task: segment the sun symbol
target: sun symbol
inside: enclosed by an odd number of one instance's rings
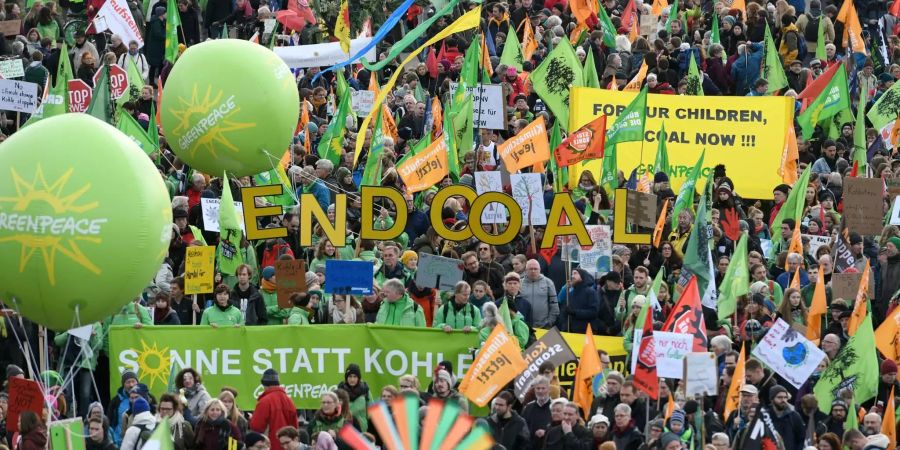
[[[138,373],[141,379],[150,387],[156,386],[157,381],[162,385],[167,385],[171,363],[169,353],[169,347],[158,348],[155,341],[152,347],[148,345],[142,338],[141,342],[142,350],[130,349],[138,354],[137,362],[139,368]]]
[[[96,201],[87,203],[77,204],[91,188],[91,183],[87,183],[79,189],[69,193],[64,192],[67,184],[75,169],[71,168],[61,175],[55,178],[51,185],[45,177],[41,165],[37,165],[33,180],[29,182],[19,175],[15,168],[10,169],[16,192],[15,197],[0,197],[0,203],[11,203],[11,211],[21,213],[29,210],[34,203],[42,202],[50,206],[53,215],[80,214],[96,209],[100,204]],[[56,256],[60,253],[95,274],[100,274],[102,270],[89,260],[80,247],[80,243],[100,244],[102,241],[99,237],[79,235],[72,236],[44,234],[36,234],[32,232],[22,232],[0,238],[0,243],[15,242],[21,244],[19,271],[23,273],[31,258],[37,253],[44,259],[45,269],[50,285],[55,286]]]
[[[191,100],[180,98],[178,100],[184,109],[171,109],[178,122],[173,131],[176,134],[184,134],[189,132],[200,120],[209,117],[214,110],[221,108],[224,98],[224,92],[220,91],[214,95],[210,86],[207,87],[202,100],[197,83],[192,88]],[[241,111],[240,105],[235,107],[216,120],[214,125],[208,127],[188,147],[192,158],[201,147],[205,148],[213,158],[218,158],[216,150],[223,147],[237,153],[241,150],[233,145],[230,140],[226,137],[226,133],[255,127],[255,123],[242,123],[228,119]]]

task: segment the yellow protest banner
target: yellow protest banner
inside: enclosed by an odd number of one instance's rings
[[[503,387],[521,373],[527,366],[517,342],[510,336],[502,322],[498,322],[482,346],[460,385],[459,391],[468,399],[480,407],[484,407]]]
[[[518,134],[497,146],[497,151],[503,160],[508,171],[514,173],[523,168],[532,166],[537,163],[541,163],[549,160],[550,153],[547,130],[542,116],[521,130]]]
[[[185,282],[185,294],[200,294],[213,292],[214,272],[214,260],[216,247],[212,246],[190,246],[186,248],[186,254],[184,278]]]
[[[672,190],[677,192],[702,151],[707,150],[701,179],[705,179],[712,168],[719,164],[724,164],[728,175],[734,182],[736,190],[743,197],[756,199],[771,198],[773,188],[782,182],[778,171],[788,129],[793,119],[793,98],[775,96],[757,97],[702,97],[649,94],[647,100],[645,135],[644,142],[630,142],[617,145],[617,165],[626,175],[636,168],[638,177],[648,170],[655,174],[654,162],[657,145],[657,131],[665,124]],[[614,120],[636,96],[637,92],[623,92],[577,87],[572,89],[569,129],[576,129],[601,115],[607,115],[609,121]],[[598,180],[601,173],[601,160],[581,164],[580,170],[590,170]]]
[[[449,173],[448,166],[448,152],[445,139],[438,139],[421,152],[406,159],[402,164],[397,166],[397,170],[409,193],[419,192],[439,184],[442,179]]]

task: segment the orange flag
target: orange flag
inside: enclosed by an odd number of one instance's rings
[[[485,36],[482,32],[481,39],[481,64],[485,71],[486,70],[490,77],[494,72],[493,67],[490,60],[490,54],[488,49],[486,45]]]
[[[661,16],[663,9],[667,8],[669,5],[667,0],[655,0],[652,6],[651,14],[658,17]]]
[[[639,92],[642,84],[646,76],[648,71],[648,67],[646,62],[642,62],[641,66],[638,72],[635,77],[621,90],[631,92]]]
[[[548,134],[543,117],[541,116],[521,130],[518,134],[497,146],[497,151],[503,160],[508,171],[514,173],[525,167],[532,166],[537,163],[541,163],[550,159],[550,152],[548,140]]]
[[[867,54],[866,48],[862,36],[862,31],[856,8],[852,5],[852,0],[846,0],[841,10],[843,12],[845,7],[847,7],[847,11],[843,35],[843,43],[844,47],[852,48],[853,51],[858,53]],[[839,12],[838,20],[841,21]],[[849,7],[846,6],[849,2]]]
[[[792,280],[789,286],[789,288],[794,288],[799,290],[801,288],[800,277],[800,268],[798,268],[795,272],[792,278]]]
[[[794,227],[788,250],[788,256],[791,253],[795,253],[803,255],[802,239],[799,225]],[[785,270],[787,270],[787,261],[785,261]]]
[[[659,248],[667,216],[669,200],[669,198],[665,198],[664,204],[653,233],[653,245],[655,248]]]
[[[887,359],[896,360],[900,359],[900,307],[895,307],[887,318],[879,326],[875,333],[876,347],[884,354]]]
[[[526,368],[527,364],[521,355],[521,350],[516,340],[507,332],[503,322],[499,320],[479,351],[460,385],[459,391],[468,399],[480,407],[484,407],[505,385],[516,377]],[[446,151],[441,152],[446,155]]]
[[[602,115],[570,134],[554,151],[554,156],[559,167],[565,167],[573,165],[585,160],[596,159],[602,159],[604,155],[604,150],[606,131],[606,116]]]
[[[391,136],[395,143],[399,141],[398,129],[392,113],[387,105],[382,105],[382,121],[383,131],[387,136]]]
[[[573,384],[573,393],[572,400],[580,406],[586,419],[589,414],[591,404],[593,400],[593,392],[592,388],[594,376],[602,372],[603,368],[594,342],[592,330],[589,323],[584,339],[584,344],[578,366],[575,373]]]
[[[522,55],[524,60],[530,60],[533,53],[537,50],[538,46],[532,27],[529,20],[523,20],[524,27],[522,45]]]
[[[613,75],[611,81],[607,86],[607,90],[618,90],[618,83],[616,79],[615,75]]]
[[[598,3],[592,0],[570,0],[569,3],[573,16],[577,19],[577,23],[582,24],[586,24],[593,14],[595,21],[596,18]]]
[[[780,167],[778,171],[784,183],[789,185],[793,185],[799,177],[797,173],[799,154],[797,140],[795,130],[792,124],[787,124],[788,133],[786,138]]]
[[[821,337],[821,328],[822,316],[827,313],[826,296],[825,291],[824,276],[818,276],[812,299],[811,306],[808,313],[806,337],[812,341],[818,341]]]
[[[439,184],[444,177],[449,173],[448,162],[448,153],[445,139],[439,139],[428,146],[424,151],[406,158],[396,169],[407,188],[408,193],[419,192]]]
[[[584,23],[579,23],[572,31],[570,34],[570,44],[575,45],[580,37],[582,32],[590,31],[587,25],[583,24]]]
[[[732,379],[731,384],[729,387],[723,414],[727,418],[730,414],[730,413],[738,408],[740,397],[740,391],[743,386],[745,379],[744,371],[745,361],[745,347],[742,346]]]
[[[848,325],[848,335],[852,337],[867,315],[867,299],[870,267],[868,258],[866,260],[866,265],[861,278],[855,301],[855,306]]]
[[[744,0],[734,0],[731,5],[730,9],[737,9],[741,11],[743,16],[743,18],[746,22],[747,17],[746,8],[746,1]]]
[[[433,122],[431,131],[433,140],[442,135],[443,116],[441,104],[439,98],[435,96],[432,102],[432,112]]]
[[[664,416],[664,423],[666,423],[676,408],[676,403],[674,399],[670,390],[668,397],[668,400]]]
[[[896,425],[895,416],[894,387],[892,386],[891,392],[888,398],[882,422],[882,428],[881,432],[889,438],[890,444],[887,448],[892,449],[896,448],[897,440]]]

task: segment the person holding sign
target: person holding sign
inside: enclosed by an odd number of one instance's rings
[[[469,302],[471,290],[470,286],[465,281],[459,281],[454,288],[454,296],[453,301],[440,307],[437,312],[432,327],[442,329],[449,334],[453,330],[462,330],[465,334],[475,330],[482,320],[481,312],[471,304]]]
[[[422,308],[409,297],[404,286],[403,282],[395,278],[392,278],[385,281],[382,288],[382,292],[384,300],[380,307],[376,317],[376,324],[400,326],[425,327],[425,317]]]
[[[243,316],[240,310],[229,303],[230,291],[226,285],[221,284],[214,290],[215,300],[213,305],[204,310],[200,324],[203,325],[209,325],[215,328],[222,326],[231,326],[238,327],[243,325]]]

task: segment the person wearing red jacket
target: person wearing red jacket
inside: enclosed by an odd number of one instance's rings
[[[283,450],[276,435],[279,430],[287,426],[298,427],[298,418],[296,408],[290,397],[286,393],[284,388],[280,384],[278,373],[272,369],[267,369],[263,374],[261,382],[265,389],[258,399],[256,408],[249,424],[251,430],[268,436],[271,443],[271,450]]]

